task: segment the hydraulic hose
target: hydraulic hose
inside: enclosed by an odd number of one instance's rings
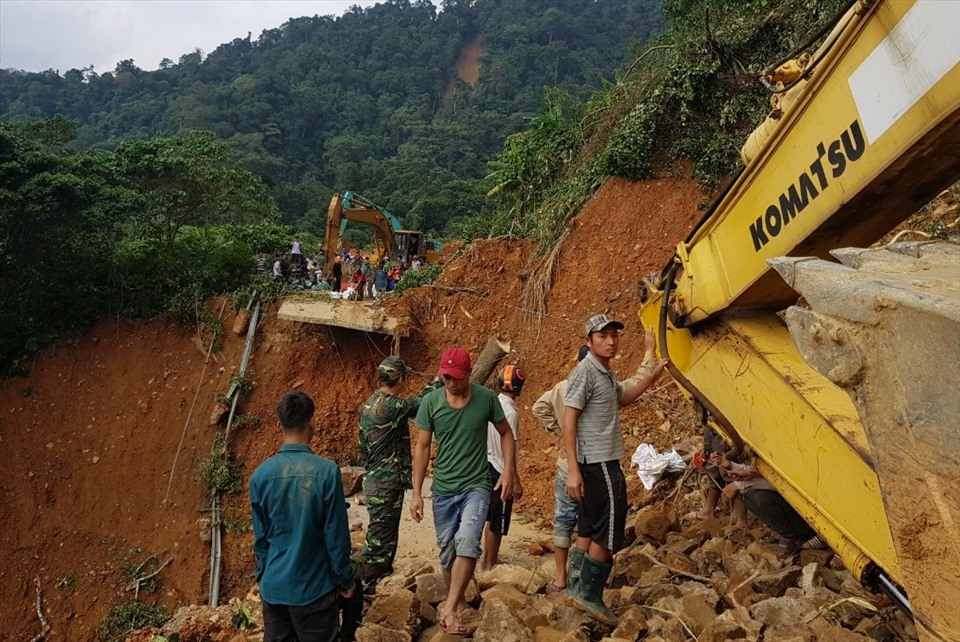
[[[742,440],[732,424],[709,398],[704,395],[692,382],[683,375],[673,362],[669,361],[667,369],[676,381],[693,396],[696,401],[701,404],[719,425],[725,429],[728,437],[733,440],[735,449],[740,450],[743,446]],[[667,270],[662,295],[658,329],[658,342],[661,347],[661,357],[670,360],[667,338],[667,328],[669,297],[674,286],[674,281],[677,265],[674,261]]]

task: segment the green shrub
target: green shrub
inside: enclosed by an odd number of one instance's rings
[[[222,432],[215,440],[212,454],[200,463],[200,479],[209,489],[227,494],[235,494],[241,492],[243,488],[243,478],[240,463],[232,452],[226,447],[225,436]]]
[[[151,606],[136,600],[131,601],[116,605],[110,610],[97,630],[97,638],[104,642],[123,638],[131,631],[148,626],[159,627],[166,623],[170,618],[169,612],[163,606]]]
[[[394,289],[397,296],[401,296],[407,290],[411,289],[432,283],[440,276],[443,270],[443,265],[434,264],[422,266],[419,271],[407,270]]]

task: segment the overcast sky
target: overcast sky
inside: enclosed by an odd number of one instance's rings
[[[251,32],[255,40],[263,30],[277,27],[292,17],[320,15],[339,15],[350,6],[370,6],[377,3],[373,0],[0,0],[0,68],[14,68],[30,71],[59,70],[61,74],[71,69],[93,65],[98,73],[112,71],[120,60],[133,59],[138,67],[147,70],[155,70],[164,57],[176,62],[180,56],[199,48],[207,55],[219,45]]]

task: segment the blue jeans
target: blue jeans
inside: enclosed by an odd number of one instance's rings
[[[451,570],[456,556],[478,559],[482,554],[480,542],[490,504],[490,489],[472,489],[452,495],[433,497],[433,506],[434,522],[438,545],[440,549],[440,563],[443,570]]]
[[[554,543],[555,547],[567,548],[571,547],[571,537],[577,520],[577,504],[567,494],[565,488],[568,472],[558,466],[555,481],[555,508]]]

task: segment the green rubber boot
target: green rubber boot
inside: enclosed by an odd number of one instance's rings
[[[603,591],[607,580],[612,570],[612,564],[598,561],[585,554],[583,559],[579,581],[579,594],[572,598],[575,605],[598,620],[609,625],[616,625],[618,619],[603,601]]]
[[[579,595],[581,586],[581,570],[584,558],[586,557],[585,551],[575,546],[571,546],[569,553],[569,558],[566,593],[570,598],[574,598]]]

